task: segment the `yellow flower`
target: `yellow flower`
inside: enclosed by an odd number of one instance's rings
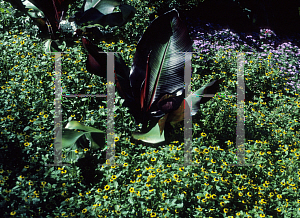
[[[66,170],[62,170],[61,173],[62,174],[66,173],[68,171]]]
[[[82,212],[82,213],[86,213],[87,211],[87,209],[83,209]]]
[[[105,190],[109,190],[110,188],[109,184],[108,186],[107,184],[104,188]]]
[[[154,212],[149,215],[152,217],[156,217],[156,212],[155,214]]]
[[[122,39],[121,41],[120,39],[120,43],[123,43]]]

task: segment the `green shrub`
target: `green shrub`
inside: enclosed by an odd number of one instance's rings
[[[296,98],[299,94],[298,89],[294,90],[286,84],[291,77],[287,72],[296,71],[299,49],[287,43],[276,49],[266,46],[265,52],[248,55],[248,47],[234,45],[233,48],[226,48],[227,40],[215,40],[221,45],[216,52],[215,45],[208,44],[206,48],[198,48],[203,54],[195,54],[193,60],[192,90],[196,90],[214,78],[226,76],[225,86],[213,100],[203,106],[193,120],[193,137],[192,154],[194,163],[200,166],[184,166],[184,145],[177,140],[159,147],[142,145],[131,140],[131,133],[135,128],[131,115],[121,105],[120,98],[116,92],[115,120],[116,166],[96,166],[106,162],[105,151],[92,152],[86,149],[81,152],[86,156],[71,166],[44,166],[54,162],[54,57],[42,53],[42,40],[36,37],[38,30],[31,20],[22,23],[27,17],[14,17],[15,11],[5,2],[1,2],[1,15],[0,48],[1,52],[0,63],[1,86],[0,135],[0,205],[3,217],[167,217],[298,217],[300,212],[299,189],[299,103]],[[65,47],[68,53],[62,57],[62,86],[66,93],[97,94],[106,92],[105,80],[88,74],[85,68],[86,53],[78,40],[75,45]],[[152,8],[143,1],[127,1],[137,9],[137,16],[123,27],[116,30],[116,40],[114,44],[106,42],[100,45],[104,50],[123,50],[122,56],[130,67],[137,42],[150,21],[149,15],[156,13],[157,8]],[[245,85],[254,92],[253,97],[245,102],[245,163],[254,163],[254,166],[242,167],[233,167],[228,165],[236,163],[236,98],[227,95],[236,95],[237,66],[235,49],[245,53]],[[62,127],[72,120],[106,131],[105,99],[87,98],[62,98]],[[221,33],[224,37],[232,34],[226,31]],[[204,40],[199,44],[204,45],[209,39]],[[267,97],[271,98],[268,103],[263,100]],[[183,126],[179,126],[178,131],[182,133]],[[12,12],[7,14],[6,9]]]

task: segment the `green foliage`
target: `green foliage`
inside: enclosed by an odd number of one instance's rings
[[[186,0],[188,1],[182,0],[177,0],[165,1],[149,0],[149,4],[151,5],[155,5],[159,7],[160,8],[167,8],[171,9],[175,7],[176,9],[181,10],[188,10],[199,5],[199,3],[204,2],[204,0]]]
[[[300,92],[285,88],[289,76],[280,68],[285,66],[289,69],[299,60],[291,45],[286,44],[276,50],[277,54],[272,50],[245,56],[245,83],[254,93],[253,97],[245,102],[245,157],[247,163],[255,163],[254,167],[234,167],[228,166],[236,161],[236,98],[227,95],[234,95],[236,90],[237,71],[236,54],[232,51],[212,48],[193,57],[192,91],[195,91],[214,78],[226,77],[224,82],[225,86],[214,99],[201,107],[199,113],[193,117],[193,135],[192,154],[194,163],[199,166],[184,166],[184,145],[177,140],[159,147],[146,146],[131,141],[131,132],[136,128],[132,119],[126,108],[121,107],[122,102],[116,92],[115,131],[118,136],[115,140],[116,148],[115,161],[118,166],[105,165],[105,151],[92,152],[89,148],[74,154],[86,156],[71,166],[44,166],[54,162],[54,57],[41,52],[42,48],[42,40],[36,37],[37,31],[32,21],[23,21],[29,17],[14,17],[15,12],[7,2],[1,2],[0,7],[5,11],[1,12],[0,51],[0,73],[1,77],[0,92],[1,96],[0,103],[0,202],[1,212],[4,217],[111,217],[251,217],[299,217],[299,172],[299,102],[296,98]],[[105,81],[87,73],[85,66],[86,54],[79,41],[75,41],[75,46],[66,46],[67,53],[62,58],[62,86],[65,94],[104,94],[106,90]],[[106,132],[106,99],[96,98],[62,98],[62,127],[71,121],[77,121],[84,125]],[[100,46],[108,51],[120,51],[129,66],[131,63],[137,41],[150,21],[150,14],[155,15],[157,8],[152,8],[143,1],[130,1],[137,9],[137,18],[114,32],[119,38],[112,43],[104,42]],[[242,46],[234,48],[242,52],[247,52],[247,47]],[[219,43],[225,45],[227,40],[217,39]],[[183,127],[179,127],[176,131],[183,132]],[[66,156],[63,152],[62,159],[64,164]],[[104,164],[101,168],[96,164]],[[270,100],[265,102],[267,96]],[[6,13],[6,8],[11,14]]]

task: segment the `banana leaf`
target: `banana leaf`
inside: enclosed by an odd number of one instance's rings
[[[107,76],[107,54],[105,53],[98,53],[103,51],[102,50],[92,43],[87,38],[83,37],[82,38],[83,47],[89,52],[86,62],[86,68],[89,73],[94,74],[101,77],[106,78]]]
[[[70,160],[76,160],[81,157],[82,157],[82,155],[78,155],[75,153],[75,149],[76,150],[82,151],[84,148],[88,148],[94,150],[101,149],[99,148],[104,148],[106,144],[106,132],[97,129],[92,127],[85,126],[76,121],[70,121],[62,131],[62,148],[64,148],[67,155],[67,159]],[[82,130],[80,131],[77,130]]]
[[[68,9],[68,5],[75,0],[45,0],[41,1],[35,0],[27,0],[23,1],[19,0],[11,0],[10,3],[20,11],[30,16],[32,20],[38,24],[39,28],[46,38],[47,38],[50,33],[50,39],[44,40],[43,45],[43,52],[59,52],[63,51],[66,45],[64,41],[59,43],[58,38],[58,32],[60,28],[59,24],[62,19],[64,14]],[[52,55],[55,53],[51,53]]]
[[[180,19],[177,11],[174,9],[157,18],[152,22],[138,43],[137,49],[131,69],[130,75],[130,79],[132,91],[136,104],[132,105],[133,116],[137,122],[142,123],[143,127],[141,132],[132,134],[133,138],[149,143],[161,143],[164,139],[162,136],[166,123],[170,123],[173,128],[175,124],[184,120],[184,108],[191,111],[191,115],[195,115],[199,109],[201,104],[205,103],[213,97],[204,97],[203,94],[215,94],[219,88],[219,84],[224,80],[224,78],[213,81],[195,92],[184,99],[185,94],[184,77],[184,65],[185,63],[184,54],[178,52],[185,52],[192,51],[192,43],[187,31],[186,27]]]
[[[178,52],[191,52],[193,43],[189,36],[187,28],[181,20],[177,11],[173,9],[154,20],[149,26],[142,37],[138,42],[136,52],[131,69],[130,76],[130,81],[133,95],[136,101],[136,105],[132,106],[132,110],[136,112],[133,116],[134,116],[137,123],[142,123],[145,128],[149,127],[148,122],[164,116],[164,113],[159,115],[155,112],[158,108],[156,103],[166,94],[173,94],[181,92],[181,97],[185,95],[183,90],[184,86],[184,69],[185,59],[184,54]],[[172,110],[179,106],[181,102],[173,105]],[[150,126],[155,125],[153,121]]]
[[[85,28],[90,28],[100,26],[104,27],[108,25],[112,27],[115,26],[121,26],[125,24],[128,20],[132,18],[136,12],[136,9],[132,6],[124,4],[121,4],[121,0],[93,0],[89,1],[86,1],[84,5],[82,10],[76,13],[71,17],[70,16],[69,21],[75,21],[76,24],[82,27],[82,30],[85,31]],[[117,12],[113,13],[114,8],[118,6],[121,12]]]
[[[48,39],[43,42],[43,44],[42,51],[48,53],[50,53],[50,55],[55,55],[55,52],[62,52],[66,47],[66,42],[64,41],[60,42],[59,40],[54,40]]]
[[[75,143],[81,136],[86,135],[86,136],[89,140],[91,142],[90,147],[90,149],[98,149],[103,145],[98,145],[95,141],[91,136],[91,133],[96,133],[98,134],[97,137],[101,137],[105,139],[106,135],[106,131],[102,131],[92,127],[85,126],[76,121],[70,121],[66,126],[64,129],[65,133],[63,134],[62,143],[62,148],[66,148],[69,147]],[[84,130],[79,132],[75,131],[70,131],[68,130],[73,130],[75,129],[80,130]]]
[[[32,18],[39,18],[44,20],[45,22],[45,26],[48,22],[48,30],[51,35],[51,39],[55,40],[59,38],[58,37],[57,31],[59,30],[59,24],[64,14],[68,9],[68,5],[74,2],[74,0],[45,0],[41,1],[35,0],[27,0],[22,3],[24,4],[26,8],[31,9],[28,13]]]

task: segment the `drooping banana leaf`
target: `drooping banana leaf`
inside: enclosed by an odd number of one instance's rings
[[[122,0],[91,0],[86,2],[82,10],[76,13],[71,17],[70,16],[69,21],[75,21],[77,25],[80,25],[85,32],[85,28],[90,28],[98,26],[102,26],[103,27],[107,25],[112,26],[110,27],[117,26],[121,26],[125,24],[129,19],[133,17],[136,11],[134,7],[129,5],[121,4]],[[114,8],[118,6],[121,12],[117,12],[113,13]]]
[[[45,18],[45,16],[42,10],[41,10],[34,5],[36,4],[34,4],[30,1],[29,0],[25,0],[24,2],[23,0],[23,4],[24,4],[26,9],[28,9],[27,13],[33,18]]]
[[[22,16],[20,15],[30,16],[30,17],[38,26],[40,30],[43,34],[47,34],[48,32],[48,28],[46,22],[47,20],[42,10],[41,10],[28,0],[23,1],[21,0],[5,0],[5,1],[10,3],[17,11],[16,16]]]
[[[160,135],[160,130],[158,122],[149,132],[145,133],[137,133],[137,132],[132,134],[132,135],[135,139],[143,141],[143,142],[155,144],[158,143],[165,141],[163,130],[161,134]]]
[[[5,0],[5,1],[10,3],[14,8],[18,10],[19,14],[18,12],[17,15],[26,14],[24,15],[29,15],[31,18],[36,19],[41,18],[45,18],[45,16],[42,10],[35,6],[31,1],[27,0]],[[21,12],[23,13],[20,13]]]
[[[59,30],[59,24],[62,19],[63,15],[68,9],[68,5],[75,1],[73,0],[45,0],[41,1],[35,0],[27,0],[22,3],[26,5],[26,8],[30,8],[35,10],[37,12],[33,13],[31,11],[27,12],[32,16],[36,16],[37,13],[38,12],[41,13],[45,16],[41,18],[48,22],[49,26],[48,25],[48,29],[51,35],[51,39],[55,40],[59,38],[58,37],[57,31]]]
[[[64,148],[65,152],[67,155],[67,160],[76,160],[81,157],[84,157],[75,153],[75,150],[82,151],[83,151],[84,148],[88,148],[93,150],[100,149],[100,148],[104,149],[106,144],[106,132],[97,129],[92,127],[85,126],[76,121],[70,121],[62,131],[62,148]],[[80,130],[82,131],[77,131]]]
[[[43,52],[61,52],[65,46],[65,42],[58,42],[58,31],[60,27],[59,24],[62,19],[63,15],[68,9],[68,5],[75,0],[45,0],[41,1],[35,0],[27,0],[23,1],[19,0],[12,0],[7,2],[11,2],[17,9],[26,14],[30,16],[32,20],[33,20],[38,24],[39,28],[44,35],[43,37],[47,38],[50,33],[50,39],[46,39],[44,42],[44,48]]]
[[[95,142],[91,136],[91,133],[97,133],[97,137],[105,139],[106,135],[106,131],[102,131],[92,127],[85,126],[76,121],[70,121],[66,126],[63,133],[62,144],[62,148],[66,148],[69,147],[75,143],[81,136],[86,135],[86,136],[89,140],[91,142],[90,147],[92,149],[98,149],[102,147],[104,145],[99,145]],[[79,132],[75,131],[70,131],[68,130],[73,130],[75,129],[80,130],[84,130]]]
[[[45,0],[41,1],[35,0],[29,0],[43,11],[51,27],[50,31],[52,31],[51,36],[52,40],[58,39],[59,34],[58,36],[57,32],[60,28],[60,23],[65,13],[67,12],[69,4],[71,4],[75,2],[75,0]]]
[[[76,121],[70,121],[66,126],[66,127],[62,129],[62,148],[63,148],[68,160],[70,160],[75,161],[84,156],[83,154],[79,155],[75,153],[75,149],[82,152],[85,148],[89,148],[91,150],[96,150],[101,149],[101,151],[103,151],[107,149],[107,145],[106,140],[107,132],[91,127],[85,126],[80,123]],[[115,136],[120,137],[122,133],[120,133]]]

